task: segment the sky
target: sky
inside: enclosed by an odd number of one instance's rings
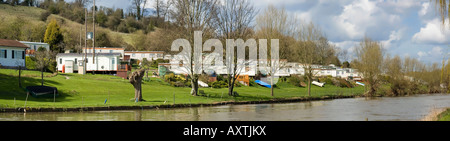
[[[386,53],[392,56],[397,55],[403,57],[407,56],[418,59],[423,62],[429,64],[436,62],[441,64],[443,57],[450,58],[450,25],[445,26],[441,24],[440,16],[437,13],[434,3],[429,0],[249,0],[261,13],[267,6],[272,5],[279,8],[285,8],[288,13],[301,20],[309,23],[310,22],[320,26],[325,33],[330,42],[342,50],[347,50],[350,61],[354,56],[354,49],[365,36],[382,43]],[[128,9],[131,5],[131,0],[96,0],[97,5],[109,7]],[[146,8],[152,8],[154,1],[149,0]]]

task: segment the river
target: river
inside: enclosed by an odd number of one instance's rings
[[[417,95],[406,97],[388,97],[366,98],[339,99],[333,100],[291,103],[273,104],[230,105],[211,107],[183,108],[173,109],[137,110],[116,111],[73,112],[28,113],[0,113],[0,121],[363,121],[367,119],[371,121],[415,121],[420,120],[430,113],[434,109],[450,107],[450,95],[438,94],[433,95]]]

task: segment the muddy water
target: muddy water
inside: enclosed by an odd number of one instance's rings
[[[183,108],[175,109],[141,110],[117,111],[76,112],[56,113],[0,113],[0,121],[363,121],[367,119],[371,121],[412,121],[422,119],[434,109],[450,107],[450,95],[445,95],[440,94],[436,95],[419,95],[407,97],[358,98],[350,99],[341,99],[325,101],[318,101],[280,104],[265,104],[243,105],[229,105],[214,107]]]

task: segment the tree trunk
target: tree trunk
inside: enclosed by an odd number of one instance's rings
[[[41,86],[43,86],[44,82],[43,75],[43,71],[44,69],[42,67],[41,72]]]
[[[307,80],[308,78],[308,85],[307,83],[308,87],[308,95],[311,96],[311,86],[312,82],[311,84],[311,79],[308,75]]]
[[[192,87],[191,91],[191,95],[196,96],[198,96],[198,78],[192,78],[191,81],[191,87]]]
[[[142,101],[142,89],[141,85],[142,87],[141,83],[139,83],[134,86],[135,88],[135,98],[134,96],[135,101]]]
[[[231,96],[235,96],[233,92],[234,92],[234,85],[236,81],[236,79],[238,78],[234,77],[230,80],[232,81],[230,85],[229,83],[229,95]]]
[[[273,79],[273,75],[271,75],[271,95],[273,98],[274,94],[274,90]]]
[[[233,79],[232,75],[228,75],[227,79],[228,81],[228,94],[229,96],[233,96],[233,92],[234,86],[232,81]]]
[[[142,95],[142,88],[141,83],[142,85],[142,79],[144,75],[145,71],[144,69],[139,69],[141,70],[138,70],[132,73],[129,79],[130,79],[130,82],[133,86],[135,90],[135,95],[134,99],[136,102],[143,101],[144,101]]]

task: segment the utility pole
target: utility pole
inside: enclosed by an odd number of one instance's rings
[[[87,62],[86,64],[87,60],[87,36],[86,38],[87,34],[87,8],[85,8],[85,37],[84,35],[85,39],[85,59],[83,61],[83,74],[86,74],[87,72]]]
[[[96,11],[95,0],[93,0],[93,64],[95,64],[95,15]]]
[[[83,27],[81,24],[80,29],[80,38],[79,42],[80,40],[79,45],[79,49],[77,49],[78,54],[79,53],[83,52],[82,51],[82,31]],[[81,51],[82,52],[80,52],[80,51]]]

